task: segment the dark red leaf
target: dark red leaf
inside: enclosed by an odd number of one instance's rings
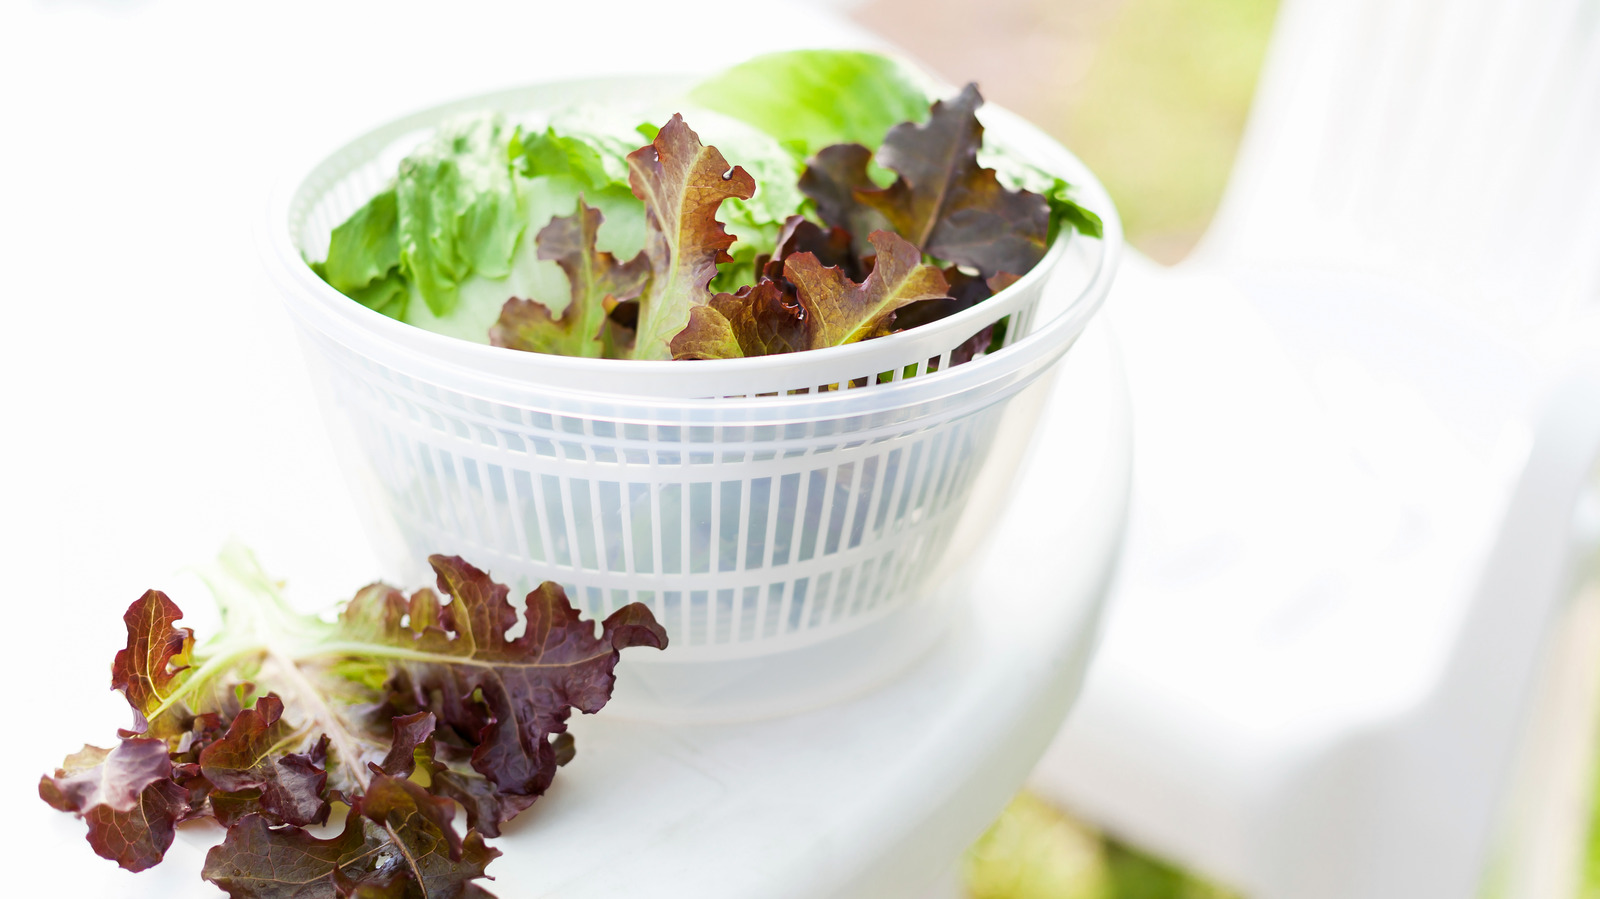
[[[433,735],[437,720],[431,712],[423,711],[404,716],[397,716],[392,719],[393,731],[390,750],[379,770],[393,777],[407,777],[415,770],[418,754],[429,760],[434,756]]]
[[[811,319],[812,348],[840,345],[889,334],[893,316],[898,309],[915,302],[948,296],[949,287],[942,273],[933,266],[922,264],[919,250],[893,233],[878,230],[869,236],[876,251],[875,265],[866,279],[859,284],[850,280],[840,269],[826,267],[811,253],[799,253],[785,260],[785,277],[796,286],[799,303]]]
[[[40,778],[39,796],[58,810],[79,814],[88,824],[88,840],[95,852],[131,871],[141,871],[159,862],[172,842],[177,821],[187,812],[187,792],[170,779],[173,772],[165,741],[150,739],[124,739],[112,751],[90,746],[68,757],[54,775]]]
[[[501,853],[484,845],[477,833],[469,833],[461,842],[460,858],[450,858],[451,841],[428,817],[398,808],[387,823],[376,823],[360,813],[348,815],[341,833],[324,841],[298,828],[273,829],[260,816],[248,816],[230,829],[223,843],[209,850],[202,875],[235,899],[331,899],[338,896],[391,897],[426,897],[430,899],[480,899],[489,895],[471,881],[485,876],[485,866]]]
[[[327,772],[314,761],[309,753],[292,751],[307,741],[307,735],[297,734],[281,717],[284,705],[275,694],[260,697],[253,708],[241,711],[233,720],[224,736],[208,745],[199,755],[200,772],[218,792],[211,797],[217,818],[226,826],[250,813],[260,813],[272,824],[310,825],[324,823],[330,810],[326,795]],[[303,748],[313,752],[315,744]]]
[[[438,617],[439,626],[455,637],[444,641],[425,633],[418,635],[418,648],[458,658],[471,664],[406,663],[424,691],[468,698],[479,692],[492,721],[478,733],[471,764],[502,792],[540,796],[549,785],[557,763],[550,737],[564,731],[571,708],[596,713],[610,697],[619,650],[631,645],[666,646],[666,635],[644,607],[633,603],[605,620],[601,636],[595,636],[592,623],[583,621],[558,585],[548,581],[527,596],[526,631],[514,640],[505,635],[516,623],[516,612],[507,600],[507,589],[459,557],[431,556],[441,590],[456,599]],[[465,703],[449,702],[434,710],[445,723],[454,723]],[[415,630],[419,623],[413,616],[409,628]]]
[[[899,234],[933,257],[976,268],[986,277],[1002,272],[1026,273],[1045,256],[1050,222],[1050,205],[1044,197],[1025,191],[1012,191],[1000,184],[994,170],[983,167],[976,161],[984,130],[974,114],[983,101],[974,85],[969,84],[954,100],[935,102],[926,124],[903,123],[891,129],[878,153],[878,162],[901,176],[889,188],[857,187],[852,195],[862,204],[881,213]]]
[[[872,151],[858,144],[838,144],[821,149],[809,162],[798,183],[798,188],[815,202],[819,216],[825,224],[842,229],[852,235],[854,248],[858,255],[868,255],[872,251],[866,237],[874,231],[890,229],[891,225],[884,215],[858,199],[857,191],[877,190],[877,185],[868,174],[868,165],[872,158]]]
[[[189,728],[187,710],[179,706],[160,709],[181,683],[187,671],[194,642],[192,629],[175,627],[183,612],[162,591],[150,590],[129,606],[123,617],[128,637],[126,647],[116,654],[113,664],[112,688],[123,693],[135,713],[136,724],[133,732],[160,739],[175,738]]]
[[[704,146],[679,115],[674,115],[650,144],[628,156],[630,189],[646,205],[646,251],[652,271],[651,283],[642,296],[633,357],[644,359],[670,359],[670,342],[688,323],[691,308],[708,304],[712,296],[708,288],[719,262],[732,261],[727,251],[734,241],[715,216],[725,198],[751,199],[755,190],[754,180],[743,168],[731,166],[715,147]]]
[[[859,280],[866,272],[861,268],[863,260],[852,251],[851,232],[841,227],[824,228],[800,216],[791,216],[783,225],[776,242],[776,251],[770,262],[780,263],[796,253],[812,253],[824,266],[840,268],[849,278]],[[764,274],[777,281],[782,278],[782,268],[780,264],[775,270],[767,266]]]
[[[650,263],[643,251],[625,264],[619,264],[611,253],[596,250],[596,238],[603,216],[599,210],[586,205],[580,197],[575,214],[553,218],[536,236],[537,258],[555,261],[567,275],[571,293],[559,318],[553,317],[549,306],[536,300],[512,298],[505,303],[498,321],[490,330],[490,340],[493,345],[528,351],[570,356],[601,357],[607,348],[602,333],[608,312],[619,302],[637,299],[650,277]]]

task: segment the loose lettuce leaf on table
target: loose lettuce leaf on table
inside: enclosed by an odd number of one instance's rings
[[[705,146],[676,113],[651,143],[628,156],[632,191],[645,205],[648,224],[645,248],[653,271],[650,286],[642,295],[633,358],[646,359],[671,359],[670,341],[687,326],[691,308],[708,304],[712,298],[709,286],[719,263],[733,261],[727,250],[735,241],[715,215],[725,199],[749,200],[755,192],[755,182],[743,168],[731,166],[716,148]]]
[[[702,107],[745,121],[777,139],[803,159],[832,144],[855,143],[876,149],[892,126],[909,121],[923,121],[928,115],[929,96],[907,69],[885,56],[860,51],[815,49],[766,54],[732,67],[692,88],[688,98]]]
[[[504,587],[457,557],[432,557],[440,594],[425,588],[408,597],[380,583],[361,590],[335,621],[293,612],[247,553],[231,549],[209,576],[223,614],[224,633],[197,649],[176,605],[155,590],[135,602],[124,617],[129,640],[115,660],[113,680],[134,711],[134,727],[112,751],[86,746],[38,784],[42,800],[85,819],[94,851],[133,871],[158,863],[182,821],[210,816],[229,831],[208,855],[203,875],[234,897],[367,896],[488,896],[475,882],[497,853],[481,839],[534,802],[573,753],[566,725],[572,709],[594,713],[609,699],[620,649],[638,645],[665,647],[666,635],[643,606],[629,605],[607,617],[600,634],[572,608],[558,585],[545,583],[529,597],[526,631],[514,639],[506,635],[518,618]],[[347,808],[343,833],[325,840],[305,831],[340,806]],[[466,809],[469,827],[463,837],[452,824],[458,803]]]
[[[570,604],[560,587],[548,581],[526,597],[526,628],[519,638],[506,635],[517,623],[516,609],[507,601],[508,589],[458,557],[432,556],[439,589],[453,598],[444,605],[429,591],[420,591],[405,601],[396,590],[380,598],[365,592],[344,611],[345,626],[365,633],[370,645],[398,651],[389,691],[391,705],[407,712],[431,711],[442,725],[452,728],[470,751],[471,767],[506,794],[540,795],[554,776],[558,754],[551,738],[564,732],[571,709],[596,713],[610,697],[619,650],[637,644],[664,648],[667,636],[643,605],[629,604],[605,619],[599,636]]]
[[[176,825],[187,809],[187,792],[172,780],[173,771],[167,744],[160,739],[124,739],[112,750],[89,746],[67,757],[54,775],[41,777],[39,795],[55,809],[79,814],[88,824],[88,841],[96,853],[131,871],[141,871],[159,862],[174,838]]]
[[[252,815],[230,829],[222,844],[209,851],[201,875],[235,899],[302,899],[306,897],[335,897],[485,899],[491,895],[473,881],[487,876],[486,865],[502,853],[485,845],[479,833],[469,832],[464,839],[454,836],[453,828],[421,812],[412,793],[409,808],[391,800],[378,805],[370,792],[346,818],[342,832],[322,840],[299,828],[273,829],[262,818]],[[372,792],[393,795],[395,780],[378,775]]]
[[[305,745],[305,735],[282,719],[283,703],[275,694],[260,697],[253,708],[243,709],[235,716],[222,737],[205,746],[199,754],[199,772],[212,787],[211,801],[214,814],[225,826],[248,814],[260,814],[271,824],[305,826],[326,822],[330,807],[326,797],[327,773],[324,767],[327,741],[319,739],[305,752],[286,752],[287,745]]]
[[[135,725],[130,733],[169,740],[189,730],[190,718],[180,698],[194,686],[190,684],[194,636],[193,629],[176,626],[182,615],[181,610],[162,592],[150,589],[131,605],[122,616],[129,637],[126,647],[115,654],[112,669],[112,689],[122,693],[135,714]]]

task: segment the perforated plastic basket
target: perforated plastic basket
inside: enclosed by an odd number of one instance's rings
[[[930,325],[860,344],[782,356],[700,362],[596,360],[523,353],[445,337],[389,319],[336,293],[303,262],[322,257],[331,229],[385,184],[397,159],[431,127],[466,110],[497,109],[513,120],[573,104],[670,100],[688,85],[679,79],[634,77],[539,85],[448,104],[379,128],[318,163],[279,192],[265,236],[285,300],[299,327],[328,420],[390,578],[425,583],[428,553],[458,553],[524,593],[542,580],[556,580],[594,616],[636,600],[650,606],[669,631],[672,647],[658,658],[633,657],[621,672],[617,707],[641,713],[709,717],[773,713],[859,690],[905,665],[945,624],[938,597],[959,590],[960,563],[976,538],[951,539],[959,528],[981,531],[964,509],[980,475],[986,501],[1001,496],[1032,423],[1029,410],[1009,400],[1045,373],[1078,336],[1110,286],[1120,234],[1112,205],[1088,171],[1056,143],[1003,109],[984,108],[987,139],[1076,184],[1085,202],[1107,221],[1104,242],[1063,234],[1036,269],[989,301]],[[950,366],[950,350],[1001,317],[1008,319],[1006,347],[961,365]],[[1003,427],[1009,431],[1004,465],[984,467]]]

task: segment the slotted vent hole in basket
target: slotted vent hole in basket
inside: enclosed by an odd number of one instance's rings
[[[544,426],[517,433],[448,415],[439,393],[405,378],[414,393],[380,390],[370,381],[347,395],[365,398],[348,409],[378,465],[398,522],[418,546],[457,545],[444,549],[511,571],[532,563],[600,617],[631,601],[644,602],[692,646],[760,640],[822,628],[876,609],[936,562],[976,467],[971,462],[992,421],[983,413],[890,436],[840,437],[859,431],[863,423],[830,421],[762,427],[653,426],[581,427],[578,419],[530,412],[523,422]],[[754,446],[780,439],[809,441],[782,453],[767,451],[776,469],[757,478],[717,478],[718,458],[744,459]],[[641,462],[627,463],[628,452],[595,452],[582,441],[551,439],[550,435],[627,437],[631,430]],[[644,573],[661,577],[658,589],[630,589],[604,583],[607,574],[630,578]],[[577,461],[586,462],[593,476],[555,473]],[[908,529],[918,531],[910,541],[884,540]],[[685,452],[677,447],[720,446],[724,449]],[[532,580],[515,585],[525,595]]]

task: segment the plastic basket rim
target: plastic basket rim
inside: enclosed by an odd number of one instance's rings
[[[1072,171],[1074,191],[1104,222],[1101,239],[1089,238],[1063,227],[1043,259],[1015,283],[983,303],[927,325],[867,341],[804,352],[806,366],[849,370],[874,368],[865,361],[875,357],[914,358],[911,346],[1009,313],[1030,286],[1049,280],[1071,243],[1084,240],[1098,247],[1086,285],[1064,308],[1003,349],[939,371],[864,387],[798,394],[698,396],[575,388],[569,383],[591,373],[636,380],[701,376],[713,365],[720,376],[736,382],[742,375],[794,366],[793,354],[724,360],[634,360],[594,359],[523,352],[444,335],[394,319],[350,299],[316,276],[302,256],[289,226],[289,213],[297,197],[320,168],[383,131],[425,127],[446,113],[496,109],[495,101],[512,101],[533,89],[660,82],[657,76],[631,74],[537,81],[439,103],[381,123],[327,151],[301,159],[281,176],[271,190],[266,219],[256,238],[280,286],[279,295],[294,317],[363,356],[375,357],[357,343],[458,372],[472,380],[541,391],[553,396],[654,407],[739,406],[750,412],[862,401],[864,392],[872,394],[877,408],[897,407],[940,395],[952,395],[1007,376],[1058,345],[1063,353],[1103,303],[1115,273],[1121,250],[1121,224],[1113,203],[1098,178],[1069,151],[1016,114],[994,104],[985,104],[985,130],[1015,131],[1059,157]],[[681,73],[664,73],[664,78],[693,83]],[[904,363],[895,362],[877,367],[886,372]],[[828,416],[819,409],[807,418]]]

